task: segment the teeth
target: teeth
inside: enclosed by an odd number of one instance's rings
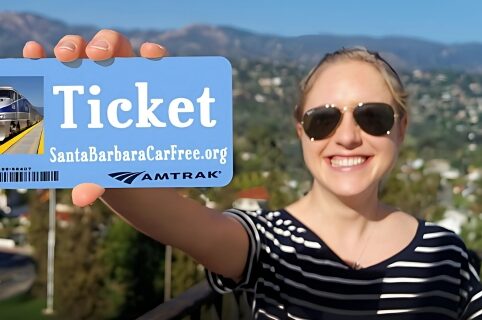
[[[335,157],[331,159],[331,165],[334,167],[349,167],[359,165],[365,162],[366,158],[364,157]]]

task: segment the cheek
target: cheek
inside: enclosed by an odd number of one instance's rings
[[[317,162],[321,159],[321,155],[327,144],[328,143],[324,140],[316,141],[311,141],[305,136],[303,136],[300,141],[301,143],[302,153],[306,164]]]
[[[378,153],[382,155],[382,163],[379,165],[383,165],[383,163],[387,163],[384,166],[388,166],[388,172],[392,170],[396,163],[398,158],[400,143],[397,141],[398,137],[394,137],[396,138],[394,140],[390,139],[391,140],[385,139],[385,141],[381,141],[377,144],[378,152]]]

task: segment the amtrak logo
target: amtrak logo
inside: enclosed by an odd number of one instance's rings
[[[219,175],[221,174],[221,171],[216,170],[214,171],[206,171],[188,172],[190,171],[182,172],[160,172],[146,173],[146,171],[138,172],[119,172],[109,173],[108,175],[113,178],[119,181],[123,182],[127,184],[132,184],[136,178],[142,174],[141,181],[147,180],[148,181],[176,180],[192,180],[215,179],[219,179]]]
[[[109,176],[119,181],[123,182],[127,184],[131,184],[138,176],[145,172],[146,171],[141,171],[143,172],[118,172],[110,173]]]

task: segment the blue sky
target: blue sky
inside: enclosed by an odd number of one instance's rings
[[[69,24],[86,24],[106,28],[142,28],[167,29],[176,28],[195,23],[204,23],[216,25],[229,25],[239,27],[256,32],[292,36],[310,34],[324,34],[380,36],[395,35],[411,36],[446,43],[482,42],[482,1],[456,0],[407,0],[403,1],[375,0],[344,0],[340,1],[306,0],[293,1],[273,0],[249,0],[237,1],[215,0],[138,0],[134,1],[104,0],[60,1],[56,0],[2,0],[1,11],[32,12],[63,21]]]

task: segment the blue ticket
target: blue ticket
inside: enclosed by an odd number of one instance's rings
[[[107,187],[199,187],[222,186],[228,184],[233,175],[232,120],[232,71],[230,63],[223,57],[168,57],[155,60],[140,58],[117,58],[100,62],[85,60],[63,63],[53,59],[0,59],[0,188],[70,188],[80,183],[91,182]]]

